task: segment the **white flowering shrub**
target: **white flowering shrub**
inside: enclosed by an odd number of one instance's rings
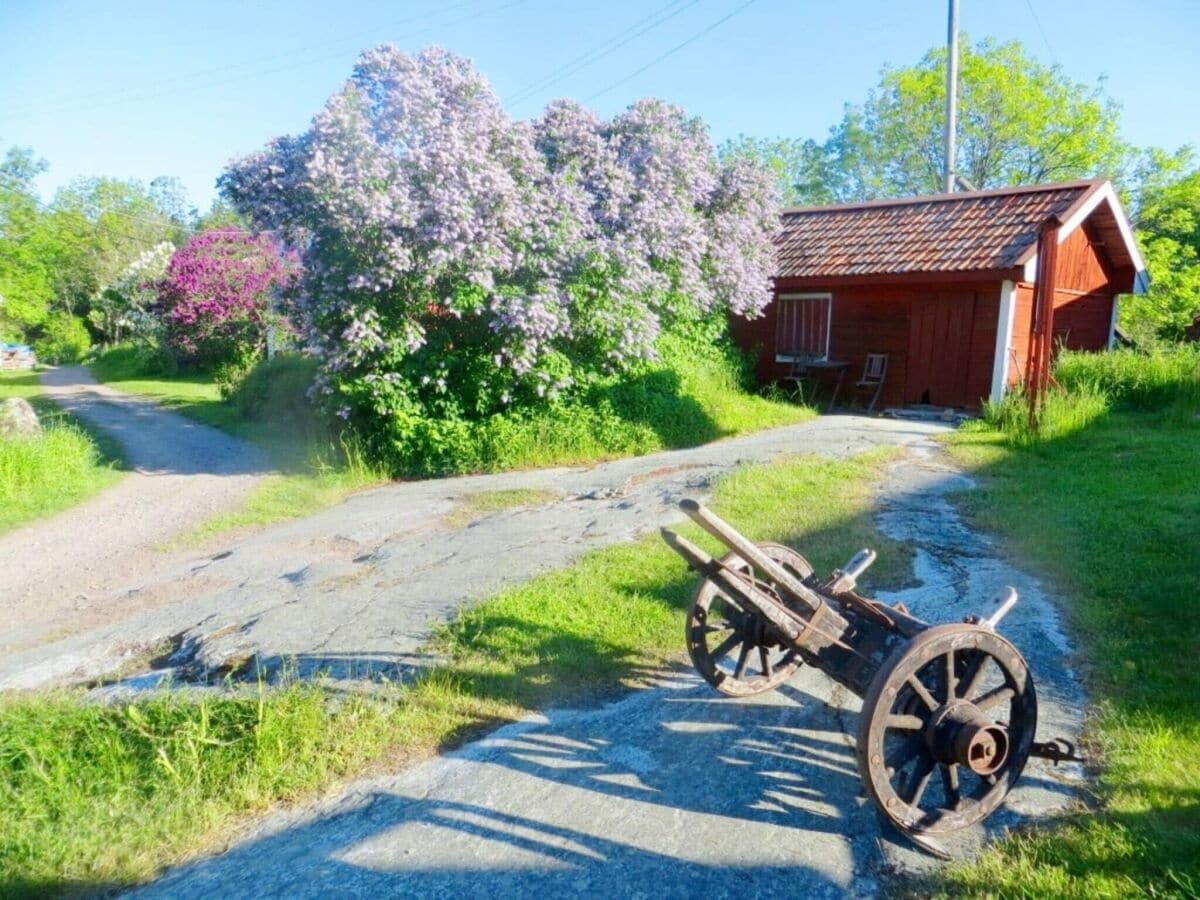
[[[152,309],[157,301],[158,286],[176,249],[170,241],[164,241],[143,252],[130,263],[114,283],[106,288],[94,300],[88,314],[90,323],[112,344],[128,338],[147,339],[157,337],[161,329],[161,322]]]
[[[298,137],[278,138],[264,150],[232,164],[221,180],[222,191],[258,228],[275,230],[302,254],[307,335],[323,362],[320,388],[336,411],[387,454],[410,462],[422,443],[462,441],[472,422],[578,396],[597,380],[634,372],[656,359],[658,338],[664,331],[710,341],[722,332],[728,311],[754,315],[768,302],[776,214],[773,179],[747,162],[719,165],[703,123],[660,101],[643,100],[606,122],[571,101],[554,103],[535,121],[512,121],[485,79],[466,61],[438,48],[412,56],[386,45],[363,54],[351,78]]]

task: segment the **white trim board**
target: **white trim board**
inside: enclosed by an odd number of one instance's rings
[[[991,393],[990,398],[993,403],[1000,403],[1007,390],[1009,369],[1010,349],[1014,327],[1016,307],[1016,284],[1009,280],[1004,280],[1001,287]]]
[[[1115,190],[1110,182],[1106,182],[1098,189],[1061,225],[1058,238],[1059,245],[1092,213],[1101,202],[1107,200],[1112,208],[1118,228],[1132,260],[1136,271],[1145,271],[1145,265]]]

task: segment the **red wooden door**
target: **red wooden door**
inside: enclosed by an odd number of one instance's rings
[[[975,294],[971,292],[939,292],[913,299],[912,306],[905,397],[906,403],[925,403],[941,406],[968,406],[971,402],[968,385],[971,361],[971,343],[975,309]]]

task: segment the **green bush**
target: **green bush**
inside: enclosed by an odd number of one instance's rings
[[[32,346],[40,361],[55,364],[78,362],[86,355],[91,346],[91,340],[85,324],[81,318],[60,312],[51,315],[41,327],[41,333]]]
[[[396,475],[441,475],[517,468],[527,466],[571,464],[701,444],[725,436],[795,422],[812,414],[804,407],[747,393],[750,377],[746,361],[731,344],[691,341],[669,336],[660,339],[660,361],[631,374],[599,380],[561,399],[477,420],[451,413],[380,416],[359,440],[373,462]]]
[[[178,366],[173,355],[158,343],[128,342],[109,347],[100,352],[90,364],[98,379],[105,382],[139,379],[149,376],[175,375],[178,371]]]
[[[259,363],[246,371],[231,391],[223,395],[235,406],[240,415],[250,420],[275,422],[282,426],[308,431],[315,427],[316,419],[315,406],[309,393],[317,374],[317,361],[311,357],[295,353],[287,353]]]

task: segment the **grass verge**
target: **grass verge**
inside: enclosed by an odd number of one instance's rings
[[[0,372],[0,400],[18,396],[30,400],[45,428],[41,435],[0,439],[0,533],[75,505],[120,479],[121,452],[115,443],[87,428],[85,424],[42,397],[37,375],[31,372]]]
[[[509,509],[542,505],[557,499],[561,495],[549,490],[529,488],[518,488],[476,492],[466,496],[459,500],[456,506],[446,517],[447,523],[459,527],[464,526],[481,517],[491,513]]]
[[[406,686],[396,686],[374,697],[346,695],[319,683],[295,684],[254,697],[193,699],[173,693],[124,705],[98,705],[68,692],[0,700],[0,894],[15,896],[71,889],[91,891],[136,883],[224,834],[244,816],[305,797],[364,771],[444,748],[497,723],[547,705],[582,702],[619,689],[683,655],[682,616],[696,579],[656,535],[593,552],[571,566],[512,588],[463,612],[438,632],[434,642],[447,661]],[[877,452],[847,461],[801,458],[739,471],[717,485],[714,507],[755,538],[787,541],[802,549],[820,570],[830,569],[862,545],[876,546],[881,560],[871,572],[876,586],[897,584],[910,572],[911,551],[877,533],[872,523],[870,486],[887,454]],[[688,535],[715,549],[708,537],[689,527]]]
[[[979,472],[980,487],[962,500],[979,525],[1004,535],[1012,554],[1056,583],[1085,656],[1085,675],[1094,704],[1088,728],[1093,751],[1102,762],[1095,808],[1066,817],[1052,826],[1019,832],[987,852],[977,863],[951,867],[937,883],[918,886],[917,893],[1012,897],[1200,897],[1200,669],[1190,663],[1200,643],[1200,621],[1193,599],[1200,595],[1200,423],[1195,416],[1200,374],[1185,366],[1175,371],[1176,390],[1163,387],[1161,361],[1151,360],[1114,396],[1159,397],[1155,404],[1141,398],[1124,406],[1150,407],[1142,413],[1118,406],[1061,435],[1027,443],[997,431],[958,434],[949,446],[957,458]],[[1097,367],[1109,374],[1130,361],[1099,358],[1095,363],[1067,358],[1073,369],[1063,381]],[[1195,397],[1187,416],[1178,415],[1179,398]]]

